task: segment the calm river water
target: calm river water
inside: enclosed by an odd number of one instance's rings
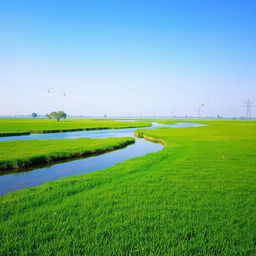
[[[135,144],[130,145],[122,149],[106,153],[101,155],[57,163],[51,165],[24,170],[18,170],[14,172],[2,172],[0,175],[0,195],[3,195],[9,192],[19,190],[24,188],[37,186],[51,180],[56,180],[60,178],[74,175],[78,175],[106,168],[118,163],[132,158],[159,151],[164,147],[160,144],[147,141],[143,139],[135,138]],[[128,129],[120,129],[98,130],[89,131],[69,132],[42,134],[35,134],[20,136],[0,137],[0,141],[20,140],[43,139],[63,139],[88,138],[134,137],[133,131],[139,128],[130,128]],[[153,122],[151,127],[147,127],[142,129],[152,129],[166,127],[173,128],[194,127],[198,127],[203,125],[191,123],[179,123],[172,125],[164,125]]]

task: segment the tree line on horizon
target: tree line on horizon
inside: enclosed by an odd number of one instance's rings
[[[67,118],[67,114],[63,111],[54,111],[49,114],[46,114],[46,117],[49,119],[56,119],[59,123],[60,119],[65,119]],[[37,118],[38,114],[34,112],[31,115],[34,119]]]

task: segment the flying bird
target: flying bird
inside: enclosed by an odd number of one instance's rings
[[[54,91],[54,88],[44,87],[47,91],[47,93],[51,93],[52,91],[53,89]]]

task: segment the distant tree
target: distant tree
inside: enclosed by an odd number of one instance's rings
[[[67,115],[64,111],[62,116],[64,120],[65,119],[67,118]]]
[[[104,114],[104,118],[107,118],[107,116],[108,115]]]
[[[66,119],[67,115],[64,111],[57,111],[57,112],[56,111],[52,112],[48,115],[48,119],[49,117],[55,119],[59,122],[61,118],[62,119]]]
[[[36,114],[38,113],[33,112],[31,116],[35,119],[38,115]]]
[[[52,119],[51,115],[50,114],[46,114],[46,116],[48,119]]]

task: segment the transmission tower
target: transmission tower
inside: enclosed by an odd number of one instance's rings
[[[201,111],[203,107],[204,109],[205,105],[204,103],[200,104],[198,106],[198,116],[200,119],[201,115]]]
[[[246,119],[251,119],[251,109],[253,105],[253,102],[248,99],[245,103],[246,113],[246,117],[245,115]]]

